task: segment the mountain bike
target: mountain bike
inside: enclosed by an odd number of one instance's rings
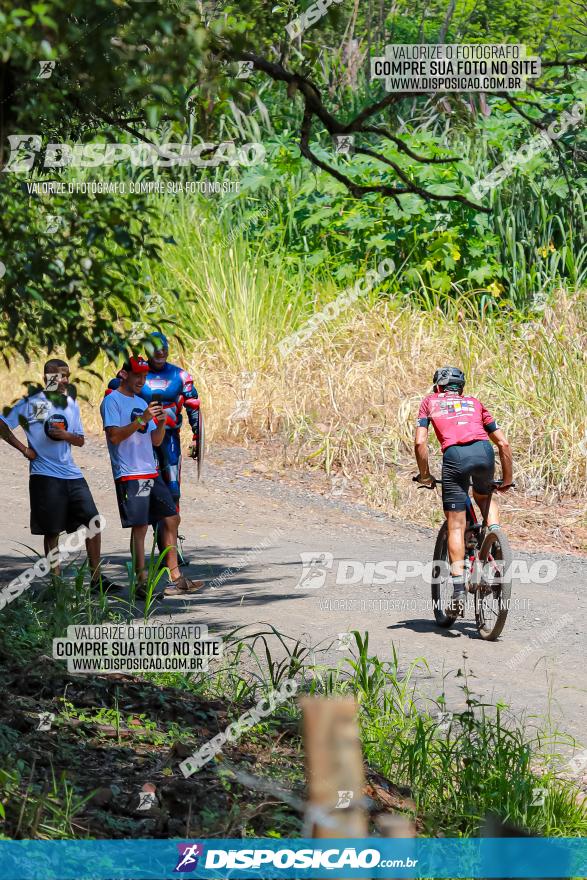
[[[471,496],[467,495],[465,542],[464,577],[467,594],[473,594],[476,625],[481,638],[488,641],[496,640],[504,628],[510,604],[512,552],[507,537],[501,528],[494,530],[488,530],[487,517],[493,492],[502,485],[503,480],[496,480],[492,482],[480,523],[477,517]],[[448,548],[448,529],[446,519],[438,532],[434,552],[431,582],[432,605],[437,625],[444,628],[452,626],[459,616],[464,616],[464,608],[461,614],[453,607]],[[442,482],[434,478],[436,484]],[[418,483],[417,475],[413,480]]]

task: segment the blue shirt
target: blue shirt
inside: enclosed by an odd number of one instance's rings
[[[52,424],[69,432],[83,436],[83,430],[79,406],[71,397],[67,397],[67,403],[64,408],[54,405],[43,392],[38,393],[21,399],[2,420],[12,429],[20,425],[26,434],[29,445],[33,448],[38,457],[28,463],[30,475],[38,475],[69,479],[83,479],[82,471],[74,464],[70,442],[52,439],[48,433],[48,428]]]
[[[158,472],[150,433],[158,427],[154,418],[121,443],[113,444],[107,439],[114,479],[155,478]],[[128,396],[115,389],[103,399],[100,409],[104,428],[115,427],[124,427],[134,421],[147,407],[147,403],[136,395]]]

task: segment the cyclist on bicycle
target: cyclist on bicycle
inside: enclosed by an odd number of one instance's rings
[[[465,380],[464,372],[455,367],[444,367],[435,371],[433,379],[433,392],[424,398],[419,408],[415,438],[415,454],[419,472],[418,482],[429,487],[436,483],[429,470],[428,451],[428,426],[432,424],[443,454],[442,475],[442,500],[448,527],[448,549],[453,589],[452,608],[463,608],[466,596],[464,578],[466,507],[469,486],[472,478],[474,498],[483,512],[494,477],[495,457],[490,440],[497,446],[501,462],[503,483],[496,491],[505,493],[512,485],[512,452],[506,437],[484,405],[475,397],[463,395]],[[492,497],[487,519],[489,528],[499,528],[497,501]]]

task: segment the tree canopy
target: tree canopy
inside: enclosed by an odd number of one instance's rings
[[[537,4],[528,0],[413,0],[398,0],[391,13],[383,1],[333,3],[302,35],[291,40],[286,25],[313,4],[254,0],[226,4],[177,0],[50,0],[16,6],[0,0],[0,159],[6,166],[12,135],[42,135],[42,144],[30,173],[0,171],[3,210],[0,216],[0,334],[5,360],[17,351],[26,357],[37,347],[51,350],[60,345],[89,365],[102,350],[114,357],[121,348],[120,317],[131,316],[150,285],[142,270],[144,258],[157,259],[163,248],[174,246],[155,223],[154,201],[144,194],[31,194],[30,182],[60,179],[60,171],[43,167],[44,151],[48,143],[144,142],[156,145],[166,139],[192,144],[231,141],[230,111],[239,108],[249,118],[251,107],[260,109],[271,126],[297,130],[299,149],[308,166],[321,169],[346,186],[354,199],[375,193],[393,198],[401,211],[403,195],[413,195],[439,203],[458,202],[474,213],[491,210],[454,184],[430,185],[425,180],[428,168],[458,163],[463,157],[432,144],[421,152],[408,139],[406,119],[431,103],[444,119],[460,119],[471,125],[492,96],[390,94],[369,77],[369,60],[391,42],[523,42],[544,58],[544,74],[527,95],[495,95],[496,109],[529,132],[541,130],[578,96],[575,70],[585,67],[585,0]],[[336,134],[355,134],[354,157],[325,156],[325,140]],[[144,168],[100,169],[101,176],[145,174]],[[248,62],[253,76],[239,79],[239,63]],[[160,169],[163,178],[174,169]],[[557,147],[563,159],[564,141]]]

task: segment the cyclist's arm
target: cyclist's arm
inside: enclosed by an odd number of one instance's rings
[[[419,470],[420,476],[424,481],[430,477],[429,464],[428,439],[428,427],[417,426],[415,434],[415,439],[414,448],[416,460]]]
[[[498,428],[494,431],[488,434],[489,439],[497,446],[501,464],[503,485],[507,487],[512,483],[513,473],[513,461],[511,448],[502,430]]]

